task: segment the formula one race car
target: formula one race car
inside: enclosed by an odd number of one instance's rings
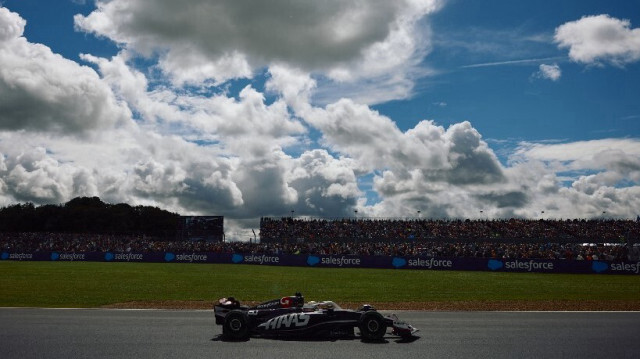
[[[404,338],[411,338],[419,330],[399,320],[396,315],[384,316],[369,305],[364,305],[358,310],[342,309],[333,301],[311,302],[305,303],[304,298],[299,292],[295,295],[273,300],[251,307],[241,305],[239,301],[232,297],[220,299],[214,307],[215,316],[217,325],[222,325],[223,331],[223,338],[230,340],[245,340],[252,336],[283,338],[297,337],[316,338],[355,338],[354,328],[358,328],[362,339],[372,341],[382,340],[388,328],[392,328],[392,334]]]

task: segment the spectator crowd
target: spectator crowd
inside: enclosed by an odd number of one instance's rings
[[[424,257],[530,259],[601,260],[619,261],[637,257],[638,247],[632,244],[637,240],[639,222],[632,221],[612,220],[602,221],[540,221],[518,220],[492,221],[452,221],[416,220],[410,221],[388,220],[300,220],[289,218],[276,220],[263,218],[261,222],[261,243],[240,242],[186,241],[172,241],[133,235],[78,234],[41,232],[33,233],[8,232],[0,233],[0,251],[13,253],[56,252],[120,252],[124,253],[187,252],[234,253],[278,255],[282,254],[301,255],[420,256]]]
[[[385,219],[343,219],[337,220],[292,218],[288,217],[276,219],[265,217],[261,219],[260,237],[263,242],[286,240],[319,241],[333,240],[376,241],[411,241],[416,240],[439,241],[523,241],[538,240],[560,242],[619,242],[630,236],[637,236],[640,231],[640,221],[611,219],[607,220],[586,220],[582,219],[560,220],[534,220],[520,219],[490,220],[447,220],[419,219],[407,220]]]

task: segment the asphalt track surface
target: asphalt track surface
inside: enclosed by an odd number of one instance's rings
[[[226,342],[219,339],[221,328],[215,325],[213,311],[123,310],[79,309],[36,309],[0,308],[0,358],[280,358],[310,359],[315,358],[516,358],[640,358],[640,312],[397,312],[400,318],[421,329],[418,339],[405,342],[388,335],[382,343],[365,343],[358,339],[330,341],[289,341],[253,338],[245,342]]]

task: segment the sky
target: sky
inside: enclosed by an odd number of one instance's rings
[[[242,0],[62,0],[58,1],[0,0],[0,205],[62,203],[79,196],[99,196],[104,202],[155,206],[185,215],[224,215],[227,238],[246,240],[262,216],[393,218],[636,218],[640,211],[640,0],[564,0],[548,4],[540,1],[474,0],[276,0],[265,2]]]

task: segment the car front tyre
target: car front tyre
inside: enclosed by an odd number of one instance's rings
[[[380,313],[373,311],[363,312],[359,322],[359,327],[362,339],[367,340],[374,340],[372,341],[382,340],[382,339],[386,333],[386,325],[383,317]]]

